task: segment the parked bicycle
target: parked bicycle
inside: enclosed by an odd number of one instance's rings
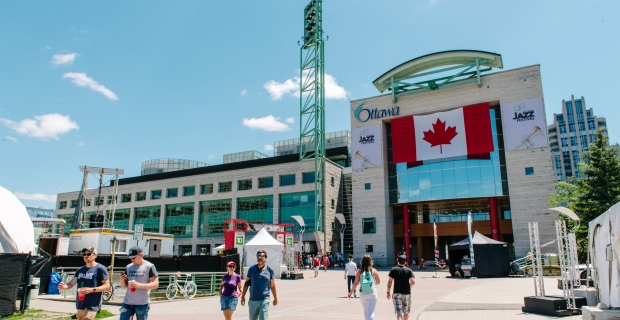
[[[166,290],[166,297],[170,300],[174,300],[179,292],[187,299],[191,299],[196,295],[197,291],[197,286],[194,281],[188,280],[191,274],[186,274],[185,279],[181,285],[179,278],[181,276],[180,272],[175,274],[171,275],[171,282],[168,286]]]
[[[102,298],[104,302],[110,302],[108,301],[121,297],[120,292],[124,291],[120,285],[109,286],[111,287],[107,290],[102,292]]]

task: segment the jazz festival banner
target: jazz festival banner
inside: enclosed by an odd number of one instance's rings
[[[365,169],[382,166],[382,142],[381,125],[375,125],[358,128],[352,128],[352,140],[353,154],[352,169]]]
[[[533,99],[502,104],[502,113],[505,142],[505,150],[510,151],[523,150],[547,147],[546,124],[543,106],[543,102],[541,98]]]

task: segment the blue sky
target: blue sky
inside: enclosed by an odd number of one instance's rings
[[[0,2],[0,109],[0,185],[16,193],[26,206],[53,207],[56,192],[78,190],[81,184],[80,165],[125,168],[125,176],[139,176],[142,161],[157,158],[180,158],[220,164],[223,154],[253,149],[272,155],[265,145],[299,136],[299,102],[294,90],[299,67],[299,49],[297,42],[303,34],[302,17],[306,1],[287,0],[245,1],[117,1],[97,2],[69,1]],[[620,10],[619,1],[486,1],[434,0],[406,1],[324,0],[323,27],[330,40],[326,43],[326,72],[331,76],[327,104],[327,131],[349,130],[349,101],[379,94],[370,82],[394,66],[421,55],[444,50],[473,49],[502,53],[505,70],[540,63],[548,119],[561,110],[561,99],[584,96],[597,115],[607,117],[611,142],[620,142],[620,131],[614,127],[618,117],[615,76],[620,73],[618,62],[620,21],[615,16]]]

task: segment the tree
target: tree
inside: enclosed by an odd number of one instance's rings
[[[577,241],[579,261],[584,263],[587,258],[588,232],[588,223],[606,211],[620,201],[620,161],[618,157],[618,150],[609,146],[608,139],[599,129],[596,134],[596,140],[584,154],[583,162],[579,164],[580,177],[574,177],[572,186],[564,181],[556,184],[558,192],[551,195],[550,204],[556,206],[564,203],[580,217],[579,225],[575,230],[572,221],[567,223],[567,227],[574,230]]]

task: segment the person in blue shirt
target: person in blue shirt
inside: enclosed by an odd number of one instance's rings
[[[76,285],[78,286],[76,298],[77,320],[89,320],[94,319],[100,307],[102,296],[102,292],[109,289],[109,277],[107,269],[103,266],[95,261],[97,254],[96,249],[92,247],[82,249],[82,253],[85,265],[77,270],[72,280],[66,284],[62,282],[58,284],[58,290],[68,290]]]
[[[249,309],[249,320],[264,320],[268,319],[268,313],[270,297],[270,291],[273,292],[274,299],[272,305],[277,306],[278,302],[273,270],[268,266],[266,265],[267,257],[267,253],[263,250],[259,250],[256,255],[257,259],[257,263],[248,269],[246,281],[245,281],[241,298],[241,305],[245,307],[245,297],[249,287],[250,288]]]

